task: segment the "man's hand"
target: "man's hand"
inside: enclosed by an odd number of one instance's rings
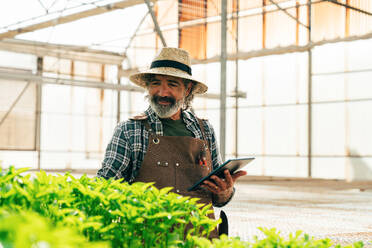
[[[210,177],[214,182],[207,180],[203,183],[202,187],[209,190],[222,200],[222,199],[226,198],[228,199],[232,192],[235,181],[240,177],[245,175],[248,173],[245,171],[239,171],[231,175],[228,169],[224,170],[225,178],[221,178],[214,175]]]

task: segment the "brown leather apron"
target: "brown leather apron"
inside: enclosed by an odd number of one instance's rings
[[[145,127],[149,133],[148,148],[137,176],[134,182],[155,182],[155,186],[160,189],[166,187],[173,187],[172,192],[186,196],[195,197],[200,198],[199,202],[208,204],[212,203],[212,193],[206,190],[202,189],[190,192],[186,190],[200,179],[210,173],[212,168],[211,154],[208,148],[208,143],[205,138],[203,125],[199,122],[204,139],[200,139],[186,136],[159,136],[152,131],[147,120],[143,120]],[[207,161],[206,165],[199,165],[200,155],[204,149]],[[209,238],[213,238],[218,237],[216,228],[210,235]],[[208,216],[214,220],[214,212]]]

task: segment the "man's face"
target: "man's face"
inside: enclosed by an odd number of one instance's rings
[[[153,79],[148,83],[148,87],[150,100],[150,104],[153,109],[157,115],[161,118],[168,118],[172,116],[178,112],[181,108],[184,102],[185,98],[189,93],[191,86],[186,89],[182,79],[176,77],[160,75],[155,75]]]

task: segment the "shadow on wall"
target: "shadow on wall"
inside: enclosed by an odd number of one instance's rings
[[[348,162],[346,166],[346,180],[350,182],[351,181],[372,181],[372,164],[368,164],[363,158],[360,154],[358,154],[356,150],[350,149],[349,149],[351,157],[348,158]]]

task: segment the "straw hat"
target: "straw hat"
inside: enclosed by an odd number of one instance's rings
[[[134,74],[130,76],[130,80],[136,84],[142,87],[146,88],[146,83],[144,75],[148,74],[163,75],[167,75],[185,79],[192,81],[194,85],[193,93],[197,94],[201,94],[206,92],[208,88],[205,84],[193,78],[192,76],[190,64],[190,57],[189,53],[185,50],[177,48],[164,47],[160,52],[154,59],[151,64],[150,69],[145,71]]]

